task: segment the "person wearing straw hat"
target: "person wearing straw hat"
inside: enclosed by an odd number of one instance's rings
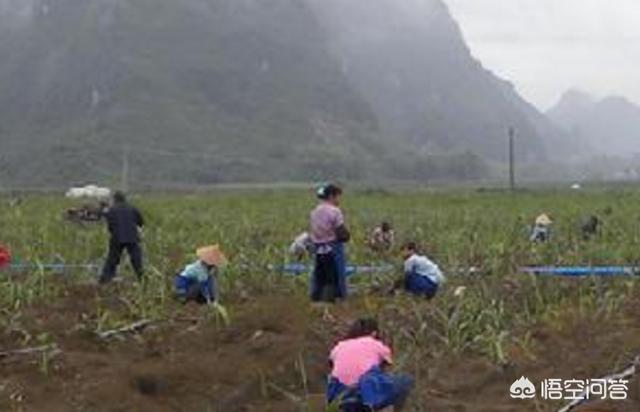
[[[545,213],[543,213],[536,218],[534,227],[530,236],[530,241],[534,243],[543,243],[548,241],[550,237],[551,233],[551,226],[553,222],[551,218]]]
[[[221,250],[218,244],[197,249],[196,253],[198,260],[195,262],[186,266],[175,278],[174,284],[176,297],[185,303],[191,301],[201,304],[213,304],[217,299],[218,293],[216,281],[216,277],[219,270],[227,264],[227,258]]]

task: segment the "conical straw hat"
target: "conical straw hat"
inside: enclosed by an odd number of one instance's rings
[[[220,248],[218,244],[213,245],[199,248],[196,252],[197,257],[206,264],[211,265],[218,267],[221,267],[226,265],[228,261],[226,257]]]
[[[552,222],[551,218],[546,214],[542,214],[537,217],[535,222],[536,224],[537,225],[546,226],[551,224]]]

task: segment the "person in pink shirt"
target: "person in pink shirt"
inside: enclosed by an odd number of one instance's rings
[[[330,355],[331,373],[327,393],[327,399],[330,404],[338,401],[341,412],[356,412],[380,410],[392,405],[400,411],[413,385],[412,380],[409,376],[400,374],[394,375],[384,372],[385,367],[393,364],[391,349],[380,340],[378,324],[374,319],[360,319],[354,323],[346,337],[333,348]]]
[[[315,263],[311,281],[311,299],[315,302],[333,302],[337,299],[343,299],[347,296],[345,255],[344,250],[344,244],[350,240],[350,234],[345,224],[344,216],[339,207],[342,189],[334,184],[328,184],[319,188],[317,192],[319,203],[310,214],[310,235],[315,257]]]

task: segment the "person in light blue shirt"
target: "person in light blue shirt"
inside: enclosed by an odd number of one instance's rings
[[[213,304],[217,299],[217,291],[216,279],[217,273],[220,268],[226,265],[227,260],[217,244],[212,246],[204,247],[197,250],[198,260],[193,263],[188,265],[175,277],[174,284],[176,297],[185,303],[191,301],[201,304]]]
[[[424,255],[419,254],[417,246],[415,242],[408,242],[402,246],[402,255],[404,259],[404,289],[408,292],[417,295],[424,296],[429,299],[433,298],[437,293],[439,288],[446,280],[444,275],[437,265]]]

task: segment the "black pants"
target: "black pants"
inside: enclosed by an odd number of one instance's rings
[[[115,277],[117,268],[120,263],[123,251],[126,250],[133,268],[139,279],[141,279],[143,275],[143,267],[142,250],[139,243],[121,243],[114,241],[110,241],[108,255],[104,265],[100,279],[100,283],[108,283]]]
[[[332,253],[317,255],[316,258],[316,263],[314,277],[314,283],[311,295],[311,300],[315,302],[335,302],[337,297],[339,287],[338,284],[338,268],[337,270],[335,259]]]

